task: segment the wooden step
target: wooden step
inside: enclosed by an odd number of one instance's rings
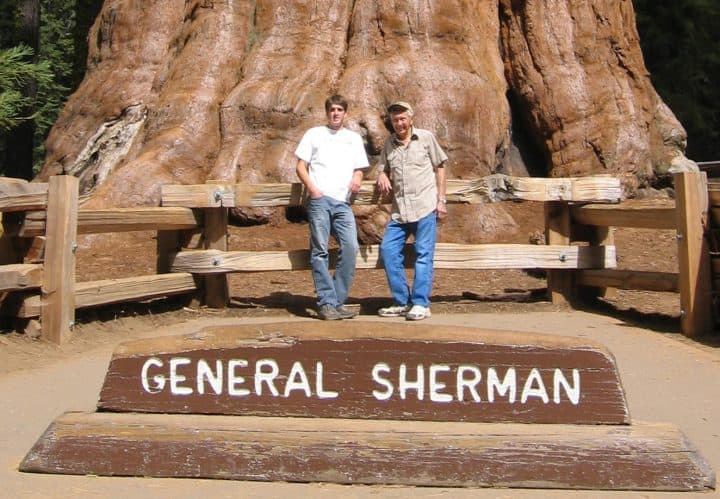
[[[627,426],[547,425],[419,422],[376,420],[248,417],[114,413],[67,413],[54,421],[21,463],[20,471],[88,475],[204,478],[300,482],[330,482],[348,484],[395,484],[427,486],[634,490],[699,491],[715,487],[715,476],[709,465],[678,429],[665,424],[638,424]]]

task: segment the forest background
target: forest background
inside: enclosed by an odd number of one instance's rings
[[[103,4],[103,0],[0,0],[0,175],[30,179],[42,164],[45,153],[43,143],[67,98],[79,85],[85,75],[89,30]],[[642,50],[654,87],[686,129],[688,136],[687,157],[699,162],[720,160],[720,44],[717,37],[720,32],[720,3],[716,0],[633,0]]]

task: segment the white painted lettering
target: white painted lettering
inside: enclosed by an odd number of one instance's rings
[[[222,360],[216,360],[216,365],[215,372],[213,372],[208,363],[203,359],[199,359],[197,366],[197,370],[196,383],[197,393],[201,395],[205,393],[205,381],[207,380],[214,392],[218,395],[222,393],[223,375]]]
[[[554,380],[553,387],[554,395],[553,399],[556,404],[560,404],[560,386],[562,385],[568,398],[573,405],[578,405],[580,398],[580,378],[578,369],[572,369],[573,383],[572,388],[565,376],[560,369],[556,368],[554,372]]]
[[[536,397],[541,399],[546,405],[549,401],[549,398],[539,371],[537,368],[533,368],[530,373],[525,383],[521,396],[521,403],[526,404],[528,397]],[[533,384],[537,384],[537,388],[533,388]]]
[[[376,363],[372,370],[372,378],[376,383],[385,387],[386,391],[373,390],[372,394],[376,400],[388,400],[393,395],[394,387],[392,383],[388,380],[380,377],[380,373],[390,373],[390,367],[385,363]]]
[[[481,398],[476,388],[482,377],[481,370],[475,366],[465,365],[459,365],[457,372],[456,380],[457,398],[460,401],[464,401],[465,388],[469,391],[474,402],[481,402]],[[466,373],[472,373],[472,379],[466,379]]]
[[[308,398],[312,396],[312,395],[308,379],[304,369],[301,363],[296,361],[293,365],[287,379],[284,392],[284,397],[287,398],[292,390],[303,390]]]
[[[228,394],[231,396],[246,396],[250,394],[250,390],[246,388],[238,388],[238,385],[241,385],[245,383],[245,377],[236,374],[236,368],[246,368],[248,365],[248,361],[244,359],[231,359],[228,363]]]
[[[256,395],[261,396],[262,394],[262,386],[263,382],[266,383],[272,395],[276,397],[280,395],[273,382],[277,377],[279,373],[279,368],[277,362],[272,359],[259,359],[255,365],[255,377],[254,382]],[[263,372],[263,367],[269,367],[271,372]]]
[[[548,368],[529,368],[527,379],[518,379],[527,371],[523,366],[521,374],[512,366],[488,367],[472,364],[407,364],[391,365],[385,362],[378,362],[372,367],[373,397],[377,401],[416,399],[421,402],[427,398],[429,403],[451,403],[455,402],[525,404],[535,398],[545,403],[579,405],[581,398],[580,369]],[[325,362],[315,361],[315,370],[308,373],[302,360],[294,361],[287,375],[281,374],[278,362],[271,358],[256,360],[253,367],[247,359],[192,359],[180,356],[163,360],[158,357],[145,358],[139,376],[144,393],[157,394],[166,390],[173,396],[204,395],[214,396],[223,395],[224,389],[231,397],[267,396],[288,398],[299,390],[307,397],[322,400],[339,399],[339,391],[332,390],[333,378],[325,379]],[[415,365],[415,374],[408,373]],[[552,371],[552,386],[549,377]]]
[[[142,366],[141,375],[141,382],[144,390],[149,393],[159,393],[164,389],[166,382],[166,378],[161,374],[157,374],[152,377],[153,384],[151,387],[148,377],[148,372],[151,366],[158,367],[158,368],[163,367],[163,362],[159,359],[153,357],[146,360]]]
[[[440,393],[441,390],[446,387],[446,383],[440,382],[437,378],[439,372],[450,372],[450,365],[441,364],[437,365],[434,364],[430,366],[429,373],[429,384],[430,400],[434,402],[451,402],[453,399],[452,395],[445,393]]]
[[[193,393],[192,388],[179,385],[188,378],[185,376],[178,373],[178,367],[190,364],[191,362],[190,358],[179,357],[170,359],[170,390],[173,395],[189,395]]]
[[[409,381],[407,378],[407,369],[406,364],[402,363],[399,369],[399,374],[398,389],[402,400],[406,400],[406,392],[409,390],[416,390],[418,400],[424,400],[424,368],[422,364],[418,364],[416,368],[416,381]]]
[[[487,372],[487,381],[488,401],[492,403],[495,399],[495,390],[501,396],[505,396],[509,391],[508,400],[509,403],[514,403],[515,401],[517,387],[516,386],[516,373],[515,368],[508,368],[502,383],[500,383],[496,369],[491,367]]]
[[[316,391],[318,398],[322,399],[337,398],[338,396],[338,392],[328,390],[324,390],[323,376],[324,376],[323,366],[322,362],[316,362]]]

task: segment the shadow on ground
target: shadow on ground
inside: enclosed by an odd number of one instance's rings
[[[265,297],[253,297],[233,296],[227,309],[212,309],[202,306],[187,296],[178,296],[138,303],[125,303],[80,310],[76,312],[76,323],[81,324],[101,323],[129,317],[151,317],[162,323],[180,322],[200,316],[227,317],[253,317],[287,313],[298,317],[315,318],[315,296],[294,294],[287,292],[275,292]],[[482,294],[464,292],[459,295],[432,295],[432,310],[436,313],[460,314],[475,313],[515,313],[569,311],[569,306],[554,305],[547,300],[546,288],[526,289],[506,288],[502,293]],[[639,311],[633,308],[621,308],[600,298],[593,298],[574,304],[574,309],[611,317],[629,327],[637,327],[665,334],[680,334],[680,318],[675,315]],[[361,315],[374,316],[379,308],[390,305],[387,297],[356,298],[351,296],[347,304]],[[710,336],[693,340],[712,347],[720,347],[720,333]],[[3,323],[2,333],[13,331],[11,325]]]

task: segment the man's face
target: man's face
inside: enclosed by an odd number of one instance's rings
[[[391,120],[393,128],[399,139],[405,139],[409,134],[412,128],[413,120],[408,114],[406,110],[402,112],[394,113],[391,116]]]
[[[342,127],[346,112],[340,104],[332,104],[327,112],[328,126],[333,129],[338,129]]]

